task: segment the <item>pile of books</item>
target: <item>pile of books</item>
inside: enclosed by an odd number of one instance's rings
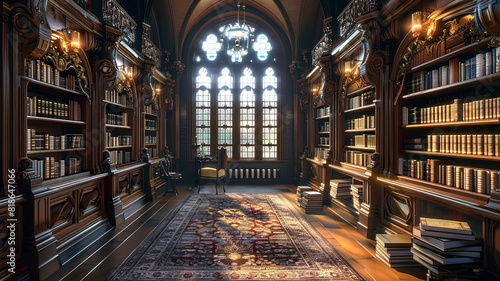
[[[354,207],[358,212],[360,209],[360,204],[362,199],[363,189],[363,185],[353,184],[352,183],[350,193],[353,197],[353,203]],[[361,195],[361,200],[360,198]]]
[[[330,181],[330,185],[331,189],[330,190],[330,194],[332,198],[347,197],[351,196],[350,190],[350,186],[352,182],[352,179],[333,179],[331,180]]]
[[[411,236],[406,234],[376,234],[376,256],[390,267],[411,267],[418,266],[418,263],[413,260],[411,251],[410,250],[412,245],[411,240]]]
[[[306,191],[313,191],[312,187],[306,186],[297,186],[296,192],[297,196],[297,202],[300,204],[304,197],[304,194],[302,194]]]
[[[412,242],[413,242],[411,251],[413,255],[414,260],[428,268],[430,272],[437,274],[454,271],[459,264],[461,268],[468,268],[463,265],[473,265],[479,263],[482,249],[482,240],[475,237],[470,228],[467,222],[428,218],[421,218],[420,229],[414,228]]]
[[[300,208],[307,214],[310,213],[317,212],[321,212],[323,209],[322,202],[323,198],[322,193],[315,191],[305,191],[304,190],[302,199],[299,203]]]

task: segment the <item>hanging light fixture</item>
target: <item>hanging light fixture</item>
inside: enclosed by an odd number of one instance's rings
[[[226,51],[229,56],[231,56],[231,60],[234,62],[242,62],[242,57],[248,54],[248,50],[249,42],[254,40],[254,28],[246,24],[245,11],[246,5],[245,7],[244,1],[242,6],[243,14],[243,21],[244,22],[240,23],[240,1],[238,0],[237,8],[238,6],[237,22],[233,24],[229,24],[221,28],[221,41],[225,41],[226,45]]]

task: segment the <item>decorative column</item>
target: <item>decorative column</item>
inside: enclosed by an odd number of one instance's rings
[[[175,72],[175,79],[177,82],[175,85],[175,89],[174,108],[180,109],[180,86],[181,88],[180,82],[184,73],[185,69],[185,64],[179,61],[174,61],[173,65]],[[179,138],[180,134],[180,110],[176,110],[174,113],[175,118],[174,122],[175,125],[173,137]],[[179,158],[180,152],[180,139],[176,139],[173,143],[175,143],[175,154]]]

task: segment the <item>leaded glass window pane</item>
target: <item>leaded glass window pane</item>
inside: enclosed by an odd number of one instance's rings
[[[278,124],[277,119],[277,96],[276,92],[277,84],[277,79],[272,68],[266,68],[266,74],[263,78],[263,89],[264,89],[262,98],[263,102],[263,158],[277,158],[277,128]]]
[[[208,60],[213,61],[217,58],[217,52],[221,50],[222,45],[214,34],[209,34],[206,39],[202,44],[202,49],[206,52],[207,58]]]
[[[200,68],[199,74],[196,78],[196,84],[197,90],[195,98],[195,102],[196,106],[195,110],[196,114],[195,121],[196,130],[195,135],[197,136],[199,144],[203,144],[204,153],[209,154],[210,150],[210,115],[211,111],[210,107],[211,99],[210,93],[209,91],[211,87],[211,80],[209,76],[206,68]]]
[[[257,52],[257,56],[259,60],[264,61],[267,59],[269,51],[271,51],[272,47],[270,43],[269,44],[268,39],[266,35],[262,34],[258,35],[253,45],[253,49]]]
[[[233,87],[233,78],[230,74],[228,67],[223,68],[218,79],[218,86],[219,90],[218,99],[218,146],[225,146],[227,150],[228,158],[232,158],[232,149],[233,127],[232,129],[233,121],[233,95],[231,91]]]

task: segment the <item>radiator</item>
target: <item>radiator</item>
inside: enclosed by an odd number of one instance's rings
[[[279,173],[280,169],[273,169],[247,168],[243,169],[243,168],[239,169],[237,168],[235,169],[228,169],[229,177],[231,179],[274,179],[278,178]]]

